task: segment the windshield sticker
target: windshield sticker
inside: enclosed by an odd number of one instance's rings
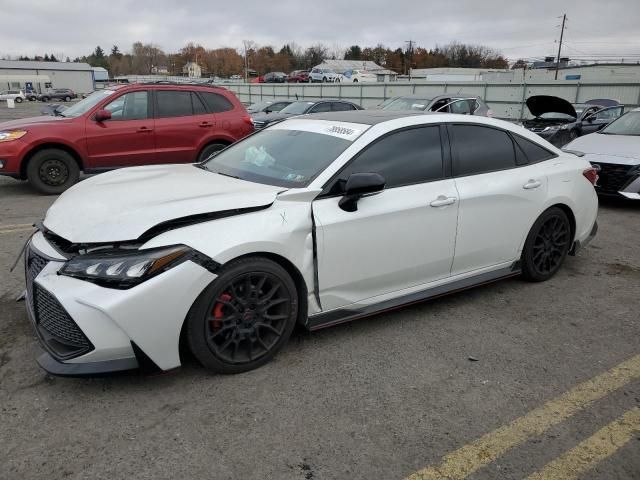
[[[354,133],[354,129],[343,127],[337,126],[333,126],[328,129],[327,130],[328,133],[334,133],[348,136],[353,134]]]
[[[290,119],[272,126],[270,129],[274,130],[278,129],[303,131],[323,134],[332,136],[351,141],[355,140],[371,126],[365,124],[346,122],[341,122],[325,120],[299,119]]]

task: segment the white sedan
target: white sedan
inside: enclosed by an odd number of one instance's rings
[[[39,358],[40,366],[56,375],[79,375],[129,369],[150,363],[165,371],[181,365],[179,344],[182,338],[197,358],[212,371],[226,373],[244,372],[266,363],[285,345],[296,323],[314,330],[518,274],[531,281],[546,281],[556,273],[567,256],[587,244],[596,232],[597,197],[593,187],[596,172],[585,159],[559,150],[518,126],[489,118],[454,115],[374,111],[355,111],[308,115],[277,123],[231,146],[200,164],[126,168],[89,178],[66,191],[52,205],[26,249],[27,308],[45,352]]]
[[[577,138],[563,148],[574,151],[580,154],[594,166],[598,172],[599,178],[596,184],[596,190],[599,194],[625,197],[629,199],[640,200],[640,109],[635,109],[620,117],[598,132]]]
[[[340,75],[338,81],[343,82],[359,83],[360,82],[377,83],[377,74],[364,70],[348,70]]]

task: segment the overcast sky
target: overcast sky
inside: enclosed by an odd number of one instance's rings
[[[511,59],[522,57],[538,57],[556,54],[560,17],[566,11],[568,18],[563,56],[590,58],[612,55],[640,60],[640,0],[456,0],[442,1],[414,0],[410,1],[378,0],[241,0],[237,1],[193,0],[51,0],[27,1],[0,0],[0,56],[34,55],[48,53],[72,57],[87,55],[98,45],[108,51],[114,43],[126,52],[134,41],[155,43],[167,52],[176,51],[191,40],[208,48],[240,47],[243,40],[252,40],[261,45],[272,45],[278,48],[285,42],[294,42],[304,47],[321,41],[332,49],[352,45],[371,46],[380,43],[392,48],[405,47],[404,40],[415,40],[417,44],[428,48],[454,40],[490,46]]]

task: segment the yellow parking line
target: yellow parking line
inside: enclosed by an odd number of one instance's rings
[[[501,455],[532,437],[540,435],[550,428],[560,423],[615,390],[640,377],[640,354],[625,361],[613,368],[575,387],[538,408],[504,426],[497,429],[445,456],[440,464],[422,469],[409,476],[407,480],[463,479],[472,473],[492,462]]]
[[[33,224],[31,223],[27,224],[16,224],[4,225],[0,225],[0,230],[16,228],[24,228],[28,227],[33,228]]]
[[[635,431],[640,431],[640,408],[634,408],[618,419],[604,427],[569,451],[548,464],[541,470],[529,476],[526,480],[567,480],[578,479],[579,475],[592,468],[598,463],[612,455],[632,439]]]
[[[35,230],[33,226],[31,226],[27,228],[20,228],[10,229],[4,230],[0,229],[0,235],[9,233],[24,232]]]

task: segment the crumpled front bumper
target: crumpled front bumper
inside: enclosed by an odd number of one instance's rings
[[[36,233],[27,246],[25,270],[27,282],[27,310],[45,352],[38,360],[39,365],[52,374],[73,376],[97,374],[131,369],[139,366],[141,356],[149,359],[162,370],[169,370],[180,366],[179,337],[184,320],[192,304],[205,287],[216,278],[214,274],[192,261],[186,261],[147,281],[130,289],[120,290],[102,287],[96,284],[58,274],[65,260],[54,250],[41,233]],[[39,262],[37,274],[34,270],[35,261]]]

